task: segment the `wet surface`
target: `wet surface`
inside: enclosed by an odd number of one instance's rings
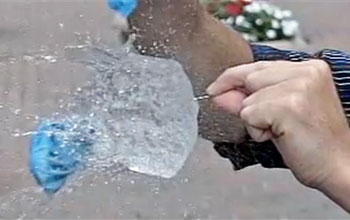
[[[175,178],[168,180],[132,173],[117,173],[113,177],[99,173],[88,173],[79,177],[57,195],[51,198],[46,196],[35,183],[28,169],[28,152],[30,144],[30,133],[37,125],[38,119],[63,111],[60,107],[70,98],[73,91],[84,86],[92,77],[85,66],[64,59],[65,49],[70,48],[78,48],[102,41],[113,49],[119,46],[111,26],[112,15],[104,1],[46,1],[30,0],[25,2],[17,1],[0,1],[0,8],[0,160],[0,218],[89,218],[176,218],[183,219],[206,218],[264,218],[335,219],[348,217],[344,212],[319,193],[300,186],[288,171],[272,170],[264,170],[258,167],[239,172],[233,172],[229,163],[218,156],[209,142],[199,140],[184,169]],[[349,49],[347,22],[350,3],[343,1],[336,1],[331,5],[325,2],[314,3],[309,2],[283,3],[293,10],[303,25],[304,33],[311,38],[313,43],[308,49],[331,47]]]

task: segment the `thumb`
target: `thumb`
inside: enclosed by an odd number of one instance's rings
[[[217,107],[222,109],[229,113],[233,114],[237,116],[239,115],[243,107],[243,101],[247,96],[242,92],[236,90],[232,90],[228,92],[227,92],[213,98],[213,102],[215,103]]]

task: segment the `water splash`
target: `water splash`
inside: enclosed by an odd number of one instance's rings
[[[93,138],[95,143],[92,156],[88,160],[88,167],[98,172],[105,172],[114,168],[126,167],[133,171],[169,178],[174,176],[181,168],[192,150],[197,138],[197,121],[198,105],[193,100],[193,94],[191,85],[180,65],[174,61],[142,56],[131,52],[129,45],[115,52],[103,46],[99,47],[66,47],[66,54],[68,59],[88,66],[95,76],[90,85],[77,90],[72,101],[67,107],[67,112],[75,112],[75,116],[69,115],[64,119],[76,125],[77,131],[81,133],[92,127],[96,132]],[[67,140],[77,137],[77,132],[69,132]],[[79,134],[78,137],[83,137],[90,134]]]

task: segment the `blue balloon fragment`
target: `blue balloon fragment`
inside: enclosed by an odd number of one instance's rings
[[[116,11],[126,18],[132,14],[134,12],[138,5],[138,0],[108,0],[108,4],[110,8]]]
[[[44,122],[38,127],[37,132],[33,137],[30,152],[30,169],[38,184],[42,186],[47,193],[55,193],[64,185],[68,177],[70,176],[78,170],[83,168],[85,163],[84,161],[86,157],[91,151],[92,141],[74,134],[70,135],[72,126],[68,123],[54,123],[47,121]],[[93,128],[88,132],[93,133]]]

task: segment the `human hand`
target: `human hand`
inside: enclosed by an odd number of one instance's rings
[[[208,94],[214,96],[213,101],[220,107],[240,117],[245,121],[248,132],[256,141],[272,140],[282,155],[285,162],[300,182],[307,186],[316,188],[326,191],[324,187],[334,187],[331,183],[342,167],[350,168],[350,152],[350,143],[349,128],[332,79],[332,75],[328,66],[324,61],[316,60],[297,63],[284,61],[266,62],[260,62],[229,69],[218,78],[207,90]]]

